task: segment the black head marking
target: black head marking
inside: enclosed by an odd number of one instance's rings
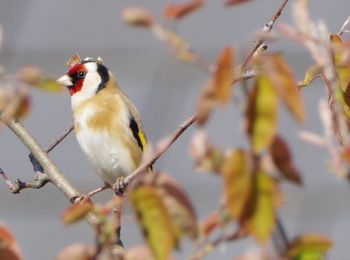
[[[97,63],[97,71],[101,78],[101,83],[99,85],[96,93],[97,93],[106,87],[106,83],[108,82],[110,78],[108,69],[103,65]]]

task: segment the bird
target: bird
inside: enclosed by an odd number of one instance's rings
[[[68,72],[56,81],[66,87],[71,95],[71,104],[73,116],[74,129],[78,143],[90,162],[94,170],[107,187],[113,188],[115,183],[132,173],[140,164],[147,145],[147,140],[138,111],[135,106],[119,86],[113,74],[103,63],[102,59],[99,57],[95,59],[87,57],[80,61],[79,55],[73,55],[68,62]]]

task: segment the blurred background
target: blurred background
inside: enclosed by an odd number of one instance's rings
[[[58,1],[36,0],[0,0],[0,21],[4,36],[0,59],[0,63],[7,73],[14,73],[24,65],[34,65],[40,67],[46,73],[57,77],[65,73],[67,58],[76,52],[81,56],[101,57],[116,76],[120,85],[139,109],[149,141],[156,141],[168,134],[193,112],[198,95],[208,75],[198,67],[180,62],[171,57],[165,46],[146,29],[131,28],[123,24],[120,18],[121,10],[130,5],[141,5],[152,11],[155,16],[161,20],[164,6],[177,1],[150,0],[146,1],[120,1],[64,0]],[[290,237],[303,232],[319,232],[330,236],[335,244],[329,255],[329,259],[348,259],[348,241],[350,230],[349,186],[327,170],[327,153],[304,143],[296,137],[296,131],[301,129],[321,133],[322,129],[317,110],[318,102],[323,93],[323,87],[318,81],[302,91],[307,110],[307,122],[301,126],[296,125],[287,113],[281,109],[279,124],[279,131],[287,140],[293,151],[295,161],[303,175],[304,187],[298,187],[284,183],[283,187],[286,197],[286,203],[279,213]],[[52,259],[60,249],[75,242],[93,243],[93,234],[85,222],[65,228],[60,220],[61,212],[70,204],[53,185],[49,184],[40,190],[24,190],[18,195],[10,195],[5,184],[0,181],[0,218],[14,234],[22,249],[26,259]],[[237,48],[237,64],[253,44],[254,34],[267,22],[280,2],[275,0],[261,0],[230,8],[224,8],[221,1],[208,1],[205,6],[176,25],[177,32],[185,38],[201,56],[209,61],[214,61],[219,49],[231,43]],[[193,169],[193,163],[188,156],[188,143],[195,128],[191,127],[154,166],[168,172],[181,183],[194,203],[198,215],[202,217],[218,207],[221,182],[218,177],[208,174],[196,173]],[[33,105],[31,113],[24,121],[26,127],[42,145],[46,146],[67,127],[71,119],[70,100],[68,93],[51,94],[33,90]],[[72,133],[49,155],[52,159],[81,192],[85,193],[101,185],[78,146]],[[240,113],[232,104],[225,109],[217,109],[207,127],[214,143],[223,149],[247,144],[242,134]],[[11,179],[29,180],[33,174],[26,149],[8,129],[2,129],[0,135],[0,165],[8,174]],[[311,13],[315,19],[325,21],[330,31],[337,32],[349,14],[349,0],[336,0],[332,1],[309,1]],[[286,41],[271,44],[271,50],[284,52],[297,78],[301,79],[305,70],[312,62],[305,50]],[[207,258],[230,259],[255,246],[254,241],[246,239],[241,241],[229,244]],[[141,237],[130,211],[126,210],[123,220],[122,237],[127,247],[141,243]],[[291,23],[291,0],[278,22]],[[189,241],[175,257],[181,259],[189,255],[191,246]],[[104,201],[113,194],[108,191],[96,197],[96,201]]]

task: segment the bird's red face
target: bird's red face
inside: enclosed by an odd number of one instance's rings
[[[107,68],[101,63],[90,58],[85,58],[84,60],[76,64],[69,68],[68,72],[63,76],[57,80],[61,84],[67,87],[71,96],[73,96],[78,93],[82,94],[86,97],[91,97],[104,88],[109,80],[109,72]]]
[[[85,77],[87,73],[87,70],[84,64],[77,64],[70,68],[66,75],[65,75],[59,79],[59,82],[67,87],[71,96],[78,92],[82,89]]]

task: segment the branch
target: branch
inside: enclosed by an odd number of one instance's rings
[[[349,32],[348,27],[350,23],[350,16],[349,16],[344,23],[341,28],[339,32],[337,33],[341,36],[346,32],[348,32],[349,34],[350,30]]]
[[[121,194],[124,192],[120,190],[120,187],[123,187],[123,190],[125,190],[127,186],[140,176],[151,166],[157,161],[159,157],[161,157],[164,153],[178,138],[183,132],[195,122],[197,118],[197,114],[195,114],[191,116],[176,129],[175,131],[166,141],[155,153],[152,157],[152,158],[143,163],[135,170],[132,173],[121,180],[121,184],[118,180],[113,186],[114,191],[115,190],[117,194]]]
[[[280,16],[288,1],[289,0],[283,0],[283,1],[273,15],[270,20],[265,25],[262,30],[263,33],[267,33],[271,31],[276,21]],[[260,39],[256,44],[249,54],[246,57],[243,62],[241,66],[242,66],[243,70],[247,67],[248,64],[255,55],[255,54],[259,52],[259,50],[266,48],[265,41],[262,39]]]

